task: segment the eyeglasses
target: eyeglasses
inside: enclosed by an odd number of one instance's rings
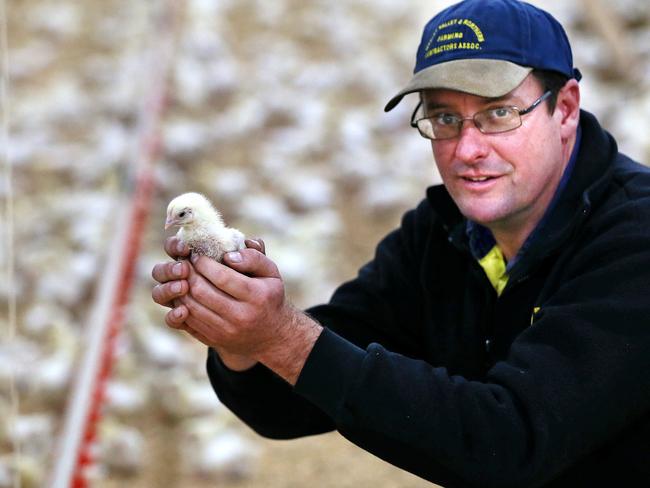
[[[514,106],[501,106],[487,109],[476,113],[470,117],[462,117],[457,114],[446,112],[437,113],[431,116],[416,119],[417,112],[422,106],[422,101],[419,102],[414,111],[410,123],[412,127],[417,128],[422,137],[433,140],[451,139],[459,136],[465,120],[472,120],[479,131],[485,134],[494,134],[514,130],[522,125],[521,116],[531,112],[544,101],[551,96],[552,91],[548,90],[527,108],[522,110]]]

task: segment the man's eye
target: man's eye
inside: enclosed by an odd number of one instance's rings
[[[459,119],[457,115],[449,113],[441,113],[435,115],[432,117],[436,124],[441,125],[454,125],[458,123]]]
[[[499,107],[488,110],[489,117],[495,119],[502,118],[506,118],[510,116],[512,112],[510,108],[506,107]]]

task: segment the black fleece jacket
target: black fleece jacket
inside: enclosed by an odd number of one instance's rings
[[[404,216],[401,227],[381,240],[374,259],[360,270],[357,278],[341,286],[328,303],[307,311],[325,327],[293,388],[261,365],[241,374],[228,371],[210,349],[207,372],[218,397],[258,433],[273,438],[288,438],[335,430],[363,448],[393,464],[446,487],[539,487],[650,486],[650,170],[618,153],[615,141],[588,112],[581,112],[582,142],[571,177],[546,223],[512,269],[507,286],[499,298],[468,248],[465,221],[443,186],[430,187],[426,200]]]

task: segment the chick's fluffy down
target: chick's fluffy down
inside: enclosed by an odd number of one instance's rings
[[[237,229],[226,227],[220,214],[205,196],[197,193],[185,193],[173,199],[169,204],[167,210],[167,218],[165,227],[174,226],[180,227],[176,235],[196,253],[210,257],[220,262],[225,253],[245,248],[244,242],[245,238],[244,234]]]
[[[205,229],[200,228],[192,230],[181,228],[176,235],[189,246],[192,251],[198,254],[207,256],[218,261],[222,261],[223,255],[228,252],[239,250],[244,248],[244,241],[245,237],[243,233],[236,229],[230,228],[224,228],[218,233]]]

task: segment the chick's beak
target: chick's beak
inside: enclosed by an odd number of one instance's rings
[[[164,229],[166,230],[170,227],[175,224],[175,220],[173,219],[172,214],[171,212],[168,212],[165,223]]]

